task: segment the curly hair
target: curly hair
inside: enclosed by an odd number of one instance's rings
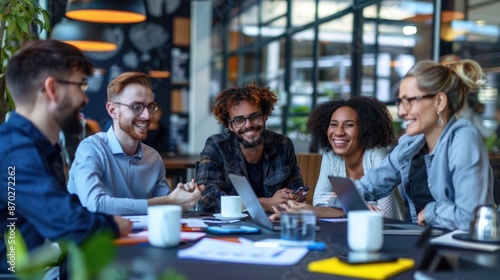
[[[256,86],[254,82],[251,84],[242,88],[224,90],[217,95],[213,103],[213,113],[219,124],[223,124],[226,129],[229,125],[229,114],[228,109],[239,104],[242,101],[246,101],[253,105],[258,105],[261,107],[263,115],[269,117],[272,113],[277,102],[277,98],[275,94],[269,90],[269,87],[264,87]]]
[[[325,152],[333,150],[327,135],[327,131],[330,124],[331,116],[338,108],[346,106],[352,107],[356,112],[359,118],[359,123],[360,131],[359,136],[360,138],[359,145],[365,149],[369,149],[392,146],[396,145],[396,140],[391,116],[385,104],[374,98],[363,96],[356,96],[347,100],[341,99],[327,101],[318,105],[312,112],[306,124],[308,132],[311,133],[312,141],[317,147]]]

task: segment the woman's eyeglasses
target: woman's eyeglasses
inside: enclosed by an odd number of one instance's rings
[[[408,98],[406,97],[400,98],[396,98],[395,100],[395,104],[398,110],[400,109],[400,105],[401,106],[406,110],[410,110],[411,106],[411,102],[415,100],[418,100],[427,98],[431,98],[435,97],[435,95],[429,94],[420,96],[412,97]]]

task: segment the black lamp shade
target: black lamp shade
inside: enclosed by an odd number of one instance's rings
[[[114,51],[117,47],[116,45],[109,36],[110,32],[107,32],[109,27],[107,25],[94,23],[67,20],[63,20],[54,26],[50,37],[55,40],[62,41],[75,46],[84,51],[98,52],[99,51]]]
[[[124,23],[136,23],[146,21],[146,10],[142,0],[69,0],[66,9],[66,17],[71,19],[90,22],[111,23],[117,24]]]

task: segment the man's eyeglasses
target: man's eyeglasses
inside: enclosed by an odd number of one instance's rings
[[[247,118],[249,120],[251,124],[256,124],[260,121],[262,117],[262,113],[254,113],[249,116],[250,117],[245,117],[239,116],[232,119],[229,119],[228,121],[237,128],[240,128],[244,126],[246,122]]]
[[[411,106],[411,102],[415,100],[418,100],[427,98],[431,98],[435,97],[435,95],[429,94],[420,96],[412,97],[408,98],[406,97],[400,98],[396,98],[395,100],[395,104],[398,110],[400,109],[400,105],[401,106],[406,110],[410,110]]]
[[[141,115],[145,108],[147,108],[150,114],[154,114],[158,111],[159,107],[159,105],[158,104],[153,102],[148,105],[147,105],[140,103],[134,103],[129,105],[127,104],[116,102],[112,102],[112,103],[120,105],[126,106],[136,115]]]
[[[88,83],[87,81],[79,82],[75,82],[71,81],[63,80],[56,79],[57,82],[64,84],[76,85],[80,87],[80,89],[84,92],[88,90]]]

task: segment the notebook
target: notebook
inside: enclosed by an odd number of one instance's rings
[[[346,276],[359,278],[378,279],[386,279],[400,273],[410,269],[414,267],[414,260],[412,259],[400,258],[394,262],[381,263],[363,264],[357,264],[353,265],[341,262],[337,257],[310,262],[307,266],[309,271],[329,274],[333,274]]]
[[[352,179],[343,177],[328,176],[333,189],[337,196],[341,204],[344,211],[348,215],[349,211],[364,210],[369,210],[369,209],[365,201],[357,189]],[[425,227],[422,227],[415,224],[404,224],[391,223],[387,224],[384,224],[384,234],[405,235],[420,235],[425,231]],[[441,230],[433,229],[431,233],[433,235],[439,235],[443,233]]]
[[[269,220],[267,215],[259,201],[248,179],[244,176],[233,174],[228,174],[229,178],[242,200],[248,212],[252,218],[255,223],[267,229],[277,231],[281,229],[279,221],[274,223]]]

